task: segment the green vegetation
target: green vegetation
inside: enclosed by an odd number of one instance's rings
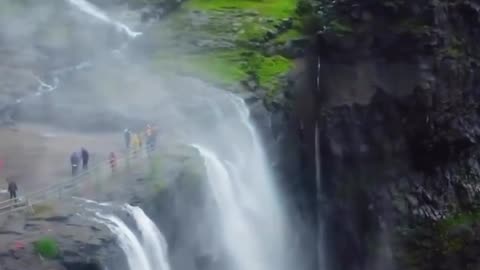
[[[463,212],[446,218],[438,223],[436,227],[440,243],[439,244],[440,251],[444,254],[449,254],[454,253],[460,251],[464,248],[469,244],[470,232],[469,232],[474,225],[476,223],[480,221],[480,212]]]
[[[291,16],[296,10],[297,0],[263,0],[259,1],[251,0],[191,0],[186,3],[186,7],[190,9],[205,10],[233,9],[238,9],[248,11],[252,11],[256,12],[261,16],[277,18],[286,18]]]
[[[480,221],[480,212],[464,212],[447,218],[438,223],[438,227],[440,232],[443,233],[447,233],[453,229],[458,226],[471,226],[476,222]]]
[[[36,252],[44,258],[53,259],[58,257],[60,252],[57,241],[55,239],[48,237],[44,237],[34,242],[34,248]]]
[[[443,54],[452,58],[459,58],[465,55],[465,47],[463,42],[458,39],[454,37],[452,41],[451,42],[450,46],[444,49]]]
[[[37,204],[32,206],[33,210],[33,213],[36,215],[50,214],[53,213],[54,209],[53,205],[45,203],[41,203],[43,204]]]
[[[219,84],[232,84],[246,78],[246,75],[237,63],[241,60],[241,56],[238,52],[232,51],[220,51],[218,52],[212,52],[201,54],[188,54],[180,56],[170,55],[166,55],[162,53],[157,55],[156,66],[160,69],[167,69],[177,72],[196,75]]]
[[[154,68],[163,72],[171,72],[192,75],[219,85],[228,87],[249,79],[254,79],[261,89],[265,90],[266,97],[273,97],[282,85],[282,77],[293,65],[293,60],[280,55],[279,44],[286,44],[288,41],[302,36],[302,25],[296,13],[298,0],[239,0],[235,1],[227,0],[190,0],[185,2],[181,9],[172,14],[163,22],[163,26],[153,27],[153,33],[148,34],[158,40],[162,40],[155,45],[166,48],[158,49],[152,61]],[[288,24],[291,20],[293,25]]]
[[[276,37],[274,41],[277,43],[284,43],[289,41],[295,39],[302,37],[303,35],[300,30],[299,30],[296,28],[292,28],[278,36],[279,37]]]
[[[275,79],[280,75],[285,74],[292,66],[291,61],[283,57],[278,55],[270,57],[266,57],[259,54],[253,54],[253,55],[249,64],[247,67],[258,76],[258,79],[260,86],[268,90],[267,95],[272,96],[276,93],[274,92],[279,86],[279,81]]]
[[[159,68],[163,68],[167,67],[176,71],[191,74],[197,74],[204,78],[219,84],[227,85],[237,83],[242,80],[247,79],[249,75],[257,74],[260,86],[266,89],[271,95],[278,85],[278,76],[285,74],[292,66],[291,60],[278,55],[272,56],[265,56],[259,53],[246,50],[224,50],[222,51],[210,52],[202,54],[190,54],[179,57],[160,55],[157,58],[157,64]]]
[[[257,21],[250,21],[252,22],[248,22],[243,25],[241,31],[239,32],[238,39],[243,41],[260,40],[263,38],[270,29],[274,29],[272,23],[263,24]]]

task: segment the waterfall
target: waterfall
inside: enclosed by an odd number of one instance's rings
[[[323,216],[320,210],[317,214],[317,251],[318,269],[322,270],[326,270],[326,260],[324,246],[324,229]],[[319,132],[318,121],[315,124],[315,172],[316,184],[317,204],[320,208],[321,198],[321,189],[322,191],[321,182],[321,168],[320,147]]]
[[[136,227],[141,236],[138,238],[133,229],[126,225],[126,223],[119,218],[113,215],[105,215],[97,213],[99,222],[106,225],[117,237],[119,244],[125,255],[130,270],[170,270],[170,267],[167,254],[167,246],[163,235],[141,208],[126,205],[123,209],[129,213],[135,221]]]
[[[226,104],[215,106],[223,106],[223,114],[218,114],[219,108],[212,108],[212,116],[217,117],[218,127],[211,131],[212,136],[218,136],[218,140],[201,142],[191,145],[198,150],[204,161],[208,179],[207,184],[216,202],[218,209],[218,218],[225,247],[231,260],[231,268],[239,270],[254,270],[289,269],[294,266],[291,261],[292,252],[289,248],[288,236],[289,232],[279,193],[277,189],[258,134],[251,121],[249,108],[242,99],[232,95],[227,95],[226,100],[221,100]],[[218,144],[221,137],[233,140],[228,146]]]
[[[150,260],[151,265],[156,266],[155,270],[156,269],[166,270],[170,270],[170,266],[168,262],[167,251],[168,247],[166,241],[164,237],[157,227],[150,218],[146,215],[142,209],[138,207],[133,207],[128,204],[125,208],[134,218],[136,225],[139,230],[141,234],[143,244],[146,251]]]
[[[118,21],[112,19],[105,13],[91,3],[85,0],[68,0],[68,2],[75,6],[84,12],[104,22],[112,25],[116,27],[120,31],[122,31],[128,35],[129,37],[134,38],[142,34],[141,32],[137,32],[132,30],[126,25]]]
[[[320,209],[322,201],[321,195],[322,191],[321,174],[321,160],[320,147],[319,126],[318,121],[315,121],[314,141],[315,151],[315,169],[316,191],[316,198],[318,209]],[[323,270],[327,269],[327,264],[326,260],[324,243],[325,241],[324,232],[323,211],[318,210],[317,217],[317,257],[318,269]],[[320,56],[317,59],[317,67],[316,88],[317,94],[320,90],[320,73],[321,65]]]

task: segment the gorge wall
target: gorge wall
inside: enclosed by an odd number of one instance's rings
[[[315,141],[315,124],[320,128],[321,178],[321,192],[325,198],[315,206],[318,215],[323,215],[326,223],[326,236],[327,255],[331,269],[475,269],[480,263],[474,251],[479,245],[478,198],[480,169],[478,157],[479,127],[478,123],[479,73],[478,65],[479,15],[480,7],[475,1],[418,1],[414,3],[403,1],[362,1],[346,0],[337,2],[327,10],[332,18],[311,45],[307,58],[307,73],[297,86],[295,112],[302,133],[309,183],[306,191],[314,189]]]

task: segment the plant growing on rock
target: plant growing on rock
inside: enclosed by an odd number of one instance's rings
[[[50,237],[43,237],[33,243],[35,251],[41,256],[48,259],[54,259],[58,257],[60,252],[57,241],[54,239]]]

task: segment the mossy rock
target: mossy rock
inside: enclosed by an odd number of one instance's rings
[[[35,252],[36,252],[41,256],[44,258],[50,259],[54,259],[58,258],[60,254],[60,250],[58,244],[56,240],[50,237],[43,237],[33,243]]]

